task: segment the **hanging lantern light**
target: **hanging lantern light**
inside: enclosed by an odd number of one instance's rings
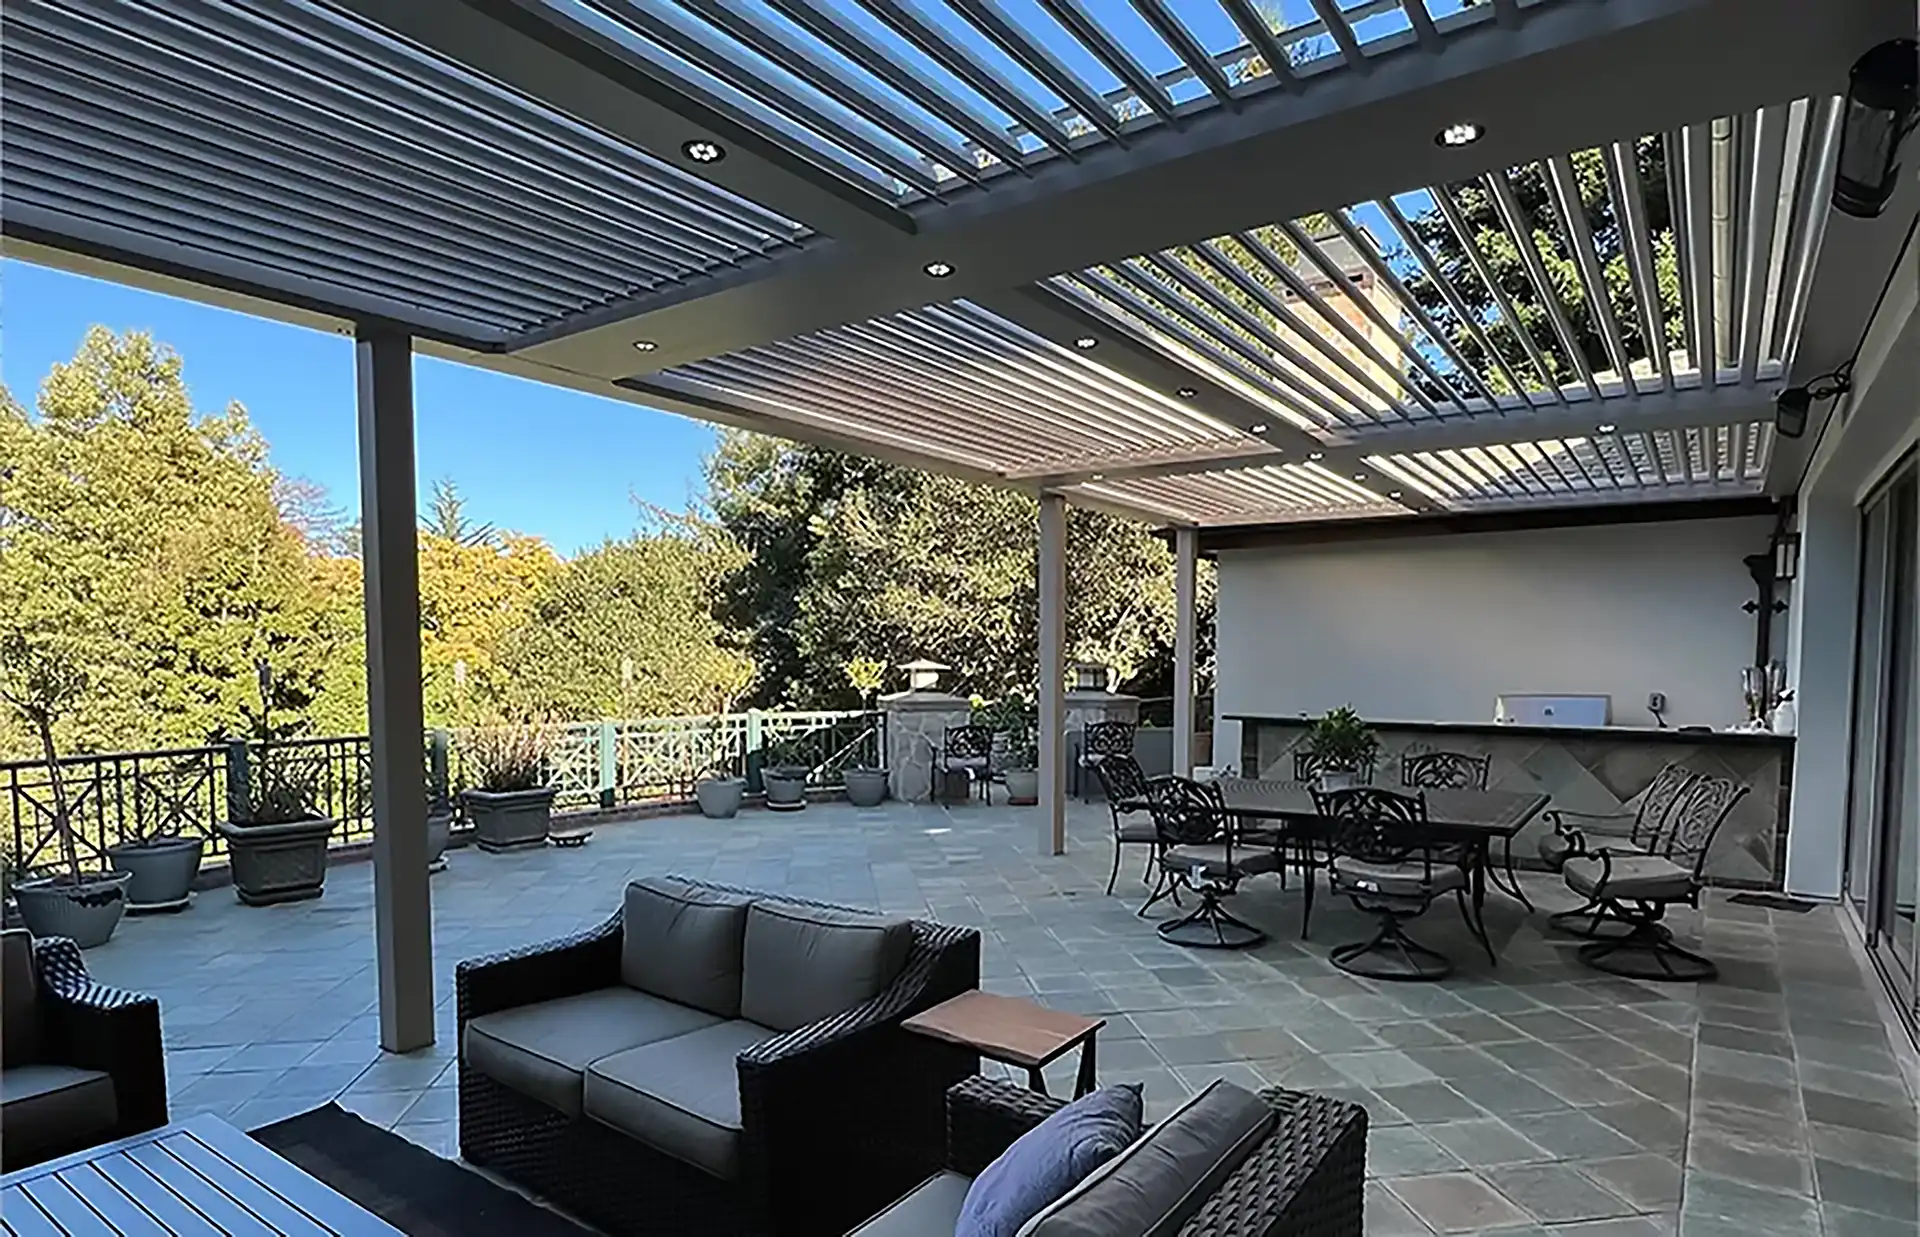
[[[1914,39],[1897,39],[1879,44],[1860,57],[1852,67],[1842,121],[1841,144],[1833,194],[1835,208],[1857,218],[1877,218],[1898,186],[1900,141],[1913,129],[1920,106],[1920,46]]]

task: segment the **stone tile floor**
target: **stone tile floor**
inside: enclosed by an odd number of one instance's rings
[[[251,910],[216,889],[181,916],[130,921],[88,960],[99,978],[162,996],[174,1114],[212,1111],[248,1129],[333,1100],[444,1155],[456,1155],[452,970],[459,959],[575,931],[611,913],[628,878],[670,871],[979,926],[985,934],[984,987],[1109,1018],[1100,1049],[1102,1079],[1142,1081],[1153,1118],[1214,1077],[1336,1093],[1372,1112],[1366,1230],[1377,1237],[1466,1233],[1571,1237],[1888,1237],[1920,1231],[1915,1104],[1835,912],[1795,914],[1714,902],[1676,926],[1722,965],[1722,981],[1697,987],[1628,983],[1580,967],[1569,943],[1544,934],[1545,913],[1571,901],[1547,876],[1526,877],[1540,914],[1494,893],[1487,916],[1501,962],[1490,968],[1447,903],[1435,907],[1414,931],[1461,964],[1444,984],[1392,986],[1348,977],[1325,962],[1327,946],[1368,932],[1369,922],[1325,895],[1316,901],[1312,941],[1299,940],[1300,887],[1261,877],[1235,898],[1235,911],[1273,930],[1272,942],[1242,954],[1189,951],[1163,943],[1133,911],[1139,900],[1137,851],[1113,897],[1102,896],[1109,860],[1104,808],[1074,805],[1067,857],[1037,858],[1037,813],[1003,808],[815,805],[798,815],[746,814],[731,823],[680,817],[602,826],[588,847],[500,857],[459,849],[434,884],[439,1043],[404,1057],[378,1051],[370,866],[336,866],[321,901]],[[1060,1064],[1055,1093],[1071,1085],[1069,1060]]]

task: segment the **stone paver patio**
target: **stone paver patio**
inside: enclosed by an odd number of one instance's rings
[[[1841,924],[1827,907],[1801,914],[1714,902],[1701,918],[1675,926],[1723,967],[1719,984],[1663,987],[1618,980],[1580,967],[1569,943],[1544,935],[1545,911],[1570,904],[1553,880],[1526,877],[1540,914],[1494,893],[1487,915],[1501,963],[1489,968],[1448,903],[1437,905],[1414,931],[1460,964],[1443,985],[1386,985],[1348,977],[1325,962],[1328,945],[1360,937],[1369,923],[1329,897],[1317,898],[1311,942],[1298,939],[1300,887],[1260,878],[1234,900],[1236,912],[1273,930],[1271,943],[1242,954],[1183,950],[1163,943],[1134,911],[1141,897],[1136,852],[1112,898],[1102,896],[1109,860],[1105,809],[1074,804],[1068,857],[1036,858],[1037,816],[1015,808],[814,805],[797,817],[751,812],[730,823],[678,817],[603,826],[587,848],[502,857],[459,849],[434,884],[439,1043],[403,1058],[377,1050],[370,866],[336,866],[323,900],[273,909],[240,908],[226,889],[207,892],[182,916],[130,921],[88,960],[99,978],[162,996],[174,1116],[210,1111],[248,1129],[333,1100],[444,1155],[456,1155],[452,970],[459,959],[571,932],[607,916],[629,878],[669,871],[979,926],[986,935],[983,987],[1109,1018],[1100,1052],[1103,1081],[1142,1081],[1153,1118],[1214,1077],[1338,1093],[1370,1109],[1369,1234],[1490,1233],[1571,1237],[1911,1236],[1920,1224],[1915,1107]],[[1071,1085],[1071,1061],[1059,1063],[1056,1092]]]

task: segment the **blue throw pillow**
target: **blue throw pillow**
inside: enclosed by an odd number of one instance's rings
[[[1100,1089],[1063,1107],[1012,1144],[975,1179],[967,1193],[955,1230],[955,1237],[1015,1237],[1024,1224],[1137,1139],[1142,1131],[1142,1102],[1139,1084],[1125,1084]]]

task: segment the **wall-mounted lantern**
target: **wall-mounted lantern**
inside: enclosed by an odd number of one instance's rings
[[[1843,116],[1833,198],[1836,209],[1861,219],[1880,216],[1898,186],[1900,146],[1920,115],[1920,45],[1913,39],[1895,39],[1877,45],[1859,58],[1851,69]]]
[[[910,691],[931,691],[935,689],[941,673],[950,669],[950,666],[927,659],[919,659],[900,664],[895,667],[908,675],[908,686]]]

